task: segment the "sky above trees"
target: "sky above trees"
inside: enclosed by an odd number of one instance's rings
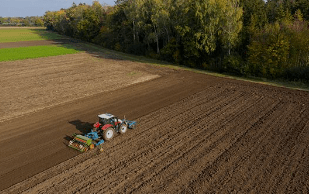
[[[77,4],[81,3],[92,4],[92,0],[1,0],[0,12],[0,16],[3,17],[16,17],[37,16],[42,16],[44,15],[46,11],[56,11],[62,9],[60,8],[64,8],[66,9],[72,6],[73,2]],[[105,3],[109,5],[115,5],[114,0],[99,0],[100,3],[103,4]]]

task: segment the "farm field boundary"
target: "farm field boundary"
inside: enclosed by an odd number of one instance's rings
[[[309,85],[305,83],[288,81],[276,80],[269,80],[264,78],[248,77],[239,77],[227,74],[222,74],[214,72],[194,69],[182,66],[178,66],[174,64],[170,64],[166,62],[156,60],[141,56],[137,56],[119,52],[103,48],[97,45],[60,35],[56,33],[47,31],[43,28],[23,27],[0,27],[0,33],[4,30],[8,32],[13,32],[9,41],[5,41],[6,36],[2,36],[2,43],[1,42],[1,34],[0,37],[0,48],[20,47],[28,44],[23,42],[29,42],[28,46],[29,45],[33,46],[37,45],[56,44],[73,44],[77,48],[90,53],[96,52],[106,58],[115,58],[128,60],[166,67],[174,69],[179,69],[220,77],[248,81],[255,83],[277,86],[278,87],[283,87],[293,89],[309,91]],[[30,41],[32,40],[38,40],[36,41]],[[4,43],[9,43],[7,44],[2,44]]]
[[[264,78],[254,77],[241,77],[228,74],[219,73],[205,70],[201,70],[188,67],[182,66],[175,64],[171,64],[167,62],[149,58],[142,56],[138,56],[120,52],[113,50],[107,49],[91,43],[83,42],[82,43],[82,48],[83,48],[90,51],[95,51],[99,53],[107,55],[112,56],[115,58],[119,58],[127,60],[139,62],[162,67],[166,67],[172,69],[179,70],[183,70],[197,73],[210,75],[212,76],[231,79],[237,80],[246,81],[259,84],[268,85],[279,87],[287,88],[297,90],[309,91],[309,84],[307,83],[289,81],[277,80],[272,80]]]

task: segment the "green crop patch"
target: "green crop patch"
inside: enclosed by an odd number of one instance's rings
[[[7,42],[14,42],[25,41],[44,40],[51,40],[63,38],[59,35],[55,33],[47,31],[46,30],[41,28],[37,29],[25,29],[21,28],[5,29],[1,28],[0,31],[0,43]]]
[[[0,61],[9,61],[26,59],[53,56],[78,53],[79,51],[73,47],[69,45],[65,45],[57,46],[53,45],[49,45],[47,46],[32,46],[28,47],[8,48],[0,49]]]

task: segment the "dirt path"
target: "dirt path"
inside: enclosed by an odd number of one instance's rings
[[[308,192],[308,182],[306,178],[308,171],[309,108],[308,93],[290,90],[179,71],[172,71],[154,80],[138,84],[60,105],[12,120],[0,124],[1,129],[6,129],[1,137],[0,146],[5,148],[1,160],[0,180],[2,189],[24,180],[24,181],[3,191],[9,193],[18,193],[22,191],[32,193],[53,193],[57,192],[68,193],[82,192],[109,193],[196,193],[215,192],[219,193],[244,192],[264,193],[271,191],[275,193],[285,192],[289,193]],[[96,115],[103,111],[121,115],[125,114],[127,118],[137,119],[140,124],[137,129],[117,137],[111,142],[104,144],[104,153],[97,155],[95,151],[81,154],[66,147],[66,136],[90,126],[96,119]],[[14,146],[9,144],[14,141]]]

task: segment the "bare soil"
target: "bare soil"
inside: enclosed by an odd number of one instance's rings
[[[47,41],[38,40],[40,41],[26,41],[16,42],[0,43],[0,49],[3,48],[7,48],[24,47],[33,46],[50,45],[55,44],[54,41],[50,41],[46,40]]]
[[[308,92],[287,89],[216,77],[179,70],[173,70],[121,60],[103,59],[85,53],[82,54],[8,63],[0,63],[1,81],[1,108],[3,120],[0,124],[0,148],[0,190],[5,193],[169,193],[309,193],[309,96]],[[114,138],[111,142],[103,144],[104,152],[100,153],[94,150],[82,154],[66,146],[70,135],[75,132],[85,133],[97,119],[96,114],[109,112],[119,116],[138,121],[138,127]],[[34,111],[23,114],[33,107]]]
[[[1,85],[0,92],[0,101],[1,105],[0,114],[0,121],[1,121],[27,113],[37,111],[41,109],[74,100],[106,91],[114,90],[134,84],[159,77],[159,75],[148,73],[142,70],[143,65],[126,61],[106,59],[101,59],[96,57],[91,54],[84,53],[78,54],[68,55],[36,59],[22,60],[11,62],[0,62],[0,81]]]

